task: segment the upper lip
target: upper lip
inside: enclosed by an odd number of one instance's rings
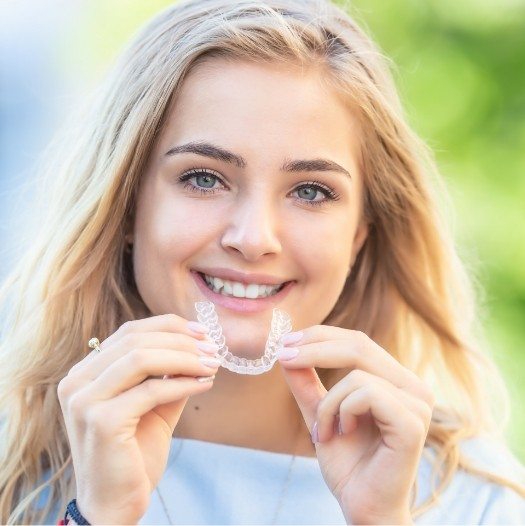
[[[195,268],[196,271],[215,277],[231,281],[234,281],[248,284],[253,283],[264,285],[279,285],[291,280],[282,279],[271,275],[259,273],[245,273],[231,269],[225,268]]]

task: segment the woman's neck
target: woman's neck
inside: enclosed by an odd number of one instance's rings
[[[241,375],[219,367],[213,386],[207,392],[190,397],[172,436],[281,453],[315,457],[316,453],[304,420],[282,374],[280,366],[277,362],[270,371],[261,375]]]

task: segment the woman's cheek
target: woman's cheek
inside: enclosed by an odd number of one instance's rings
[[[337,298],[345,282],[349,268],[351,253],[352,251],[351,228],[345,228],[336,222],[331,222],[323,228],[312,229],[310,238],[312,241],[309,248],[309,252],[305,259],[310,262],[313,273],[320,277],[324,284],[328,296],[333,296]]]
[[[190,199],[176,200],[164,204],[158,208],[155,221],[152,227],[152,236],[157,240],[157,244],[161,246],[171,246],[176,245],[197,244],[204,237],[209,236],[212,231],[216,230],[218,222],[217,219],[217,212],[214,207],[204,206],[196,200]]]

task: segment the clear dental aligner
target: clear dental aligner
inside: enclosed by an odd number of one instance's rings
[[[285,312],[279,309],[273,309],[272,319],[270,332],[265,347],[265,352],[260,358],[252,360],[235,356],[229,351],[222,333],[222,328],[218,321],[218,316],[215,310],[215,305],[211,302],[205,301],[195,303],[198,321],[208,327],[210,336],[219,347],[218,356],[221,360],[221,366],[233,372],[241,374],[250,374],[254,375],[261,374],[271,369],[277,359],[276,353],[282,346],[279,342],[282,336],[292,331],[291,317]]]

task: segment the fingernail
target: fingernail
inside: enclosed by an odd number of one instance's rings
[[[201,334],[205,334],[209,332],[209,330],[207,326],[198,322],[192,321],[187,322],[187,327],[192,331]]]
[[[295,348],[291,347],[293,348],[284,348],[277,351],[276,355],[277,359],[282,360],[290,360],[294,358],[299,354],[299,348]]]
[[[219,346],[214,343],[210,343],[203,341],[197,341],[196,345],[198,349],[209,354],[215,354],[219,351]]]
[[[200,355],[199,360],[202,364],[211,368],[215,368],[221,365],[221,360],[216,358],[213,358],[201,356]]]
[[[297,332],[292,332],[285,335],[281,338],[281,343],[284,345],[294,344],[298,342],[302,339],[303,335],[303,331],[299,331]]]
[[[207,382],[211,382],[215,379],[215,375],[207,377],[196,377],[196,380],[202,383]]]
[[[314,444],[319,442],[318,429],[317,422],[315,422],[313,426],[311,434],[312,442]]]

